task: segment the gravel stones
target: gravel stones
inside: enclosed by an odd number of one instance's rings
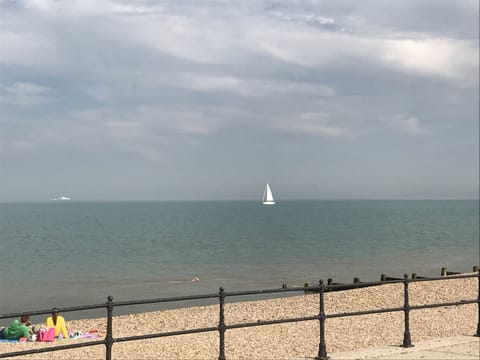
[[[295,323],[280,324],[227,330],[225,337],[226,359],[311,359],[317,355],[319,343],[319,322],[315,320]],[[403,311],[399,312],[326,319],[326,345],[328,353],[388,345],[397,346],[402,345],[404,328]],[[118,343],[113,344],[113,359],[218,359],[219,343],[218,332],[211,332]],[[117,316],[113,320],[114,337],[118,337],[197,328],[218,326],[219,316],[218,304],[187,308]],[[412,310],[410,314],[410,330],[412,342],[440,337],[459,335],[472,335],[476,332],[478,311],[476,303],[461,306],[441,307],[432,309]],[[228,297],[225,304],[225,320],[227,324],[232,324],[318,315],[319,308],[319,294],[307,294],[297,296],[245,302],[230,302]],[[325,293],[325,314],[403,307],[403,284],[386,284],[381,286]],[[416,305],[477,299],[478,279],[461,279],[409,283],[410,305]],[[105,345],[96,346],[25,356],[34,359],[105,359]],[[89,340],[59,340],[53,343],[0,343],[0,353],[49,346],[60,345]],[[103,336],[106,332],[106,319],[67,320],[67,329],[86,331],[96,327]]]

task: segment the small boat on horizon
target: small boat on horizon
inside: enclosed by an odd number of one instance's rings
[[[268,183],[266,185],[262,199],[263,206],[264,205],[274,205],[276,202],[274,200],[272,192]]]
[[[72,198],[64,196],[60,196],[62,197],[52,198],[49,200],[53,201],[68,201],[72,200]]]

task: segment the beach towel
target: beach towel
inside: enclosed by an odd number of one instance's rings
[[[96,333],[86,333],[81,335],[82,338],[98,338],[99,336],[98,332]]]

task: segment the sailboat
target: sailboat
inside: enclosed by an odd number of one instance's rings
[[[275,203],[269,184],[267,182],[262,199],[263,205],[274,205]]]

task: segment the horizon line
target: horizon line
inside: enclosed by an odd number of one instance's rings
[[[85,199],[77,200],[73,199],[66,201],[54,201],[49,199],[45,200],[0,200],[0,204],[27,203],[78,203],[157,203],[164,202],[173,203],[196,202],[257,202],[261,203],[261,200],[255,199],[186,199],[182,200],[176,199],[157,199],[153,200],[137,199]],[[426,198],[421,197],[415,198],[358,198],[351,197],[353,198],[317,198],[313,199],[295,198],[275,199],[276,203],[297,201],[300,202],[327,201],[480,201],[480,198]]]

